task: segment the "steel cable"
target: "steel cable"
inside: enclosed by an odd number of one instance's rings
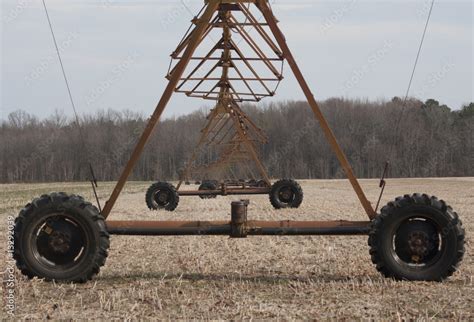
[[[42,2],[45,12],[51,34],[58,59],[68,94],[75,118],[79,133],[80,140],[83,147],[83,151],[85,151],[91,177],[90,180],[95,198],[100,212],[102,211],[97,192],[95,188],[97,187],[97,182],[90,159],[90,155],[86,146],[82,127],[81,126],[79,118],[73,98],[68,80],[57,42],[54,31],[49,14],[45,0],[42,0]]]

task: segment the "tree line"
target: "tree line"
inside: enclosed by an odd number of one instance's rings
[[[320,102],[321,108],[358,177],[365,178],[379,177],[386,161],[390,162],[390,177],[425,177],[474,176],[474,103],[467,104],[461,110],[453,110],[433,99],[422,102],[416,99],[410,99],[405,102],[396,97],[388,101],[354,100],[335,98]],[[90,115],[82,115],[78,126],[74,119],[59,111],[44,119],[40,119],[19,109],[0,122],[0,183],[81,181],[89,178],[89,161],[92,165],[97,179],[105,181],[117,180],[148,120],[142,115],[132,111],[99,111]],[[295,101],[243,106],[243,110],[264,130],[270,142],[260,148],[261,158],[271,177],[314,178],[343,178],[344,174],[324,135],[306,102]],[[203,109],[188,115],[162,120],[156,128],[131,176],[130,180],[175,180],[197,142],[208,111]]]

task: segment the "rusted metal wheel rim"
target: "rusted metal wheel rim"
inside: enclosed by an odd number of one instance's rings
[[[84,257],[85,251],[89,244],[86,236],[85,227],[78,221],[74,219],[74,217],[67,214],[59,214],[55,213],[46,217],[37,224],[33,231],[29,239],[29,243],[33,254],[37,261],[42,265],[51,269],[63,270],[68,269],[77,265],[81,262]]]
[[[284,203],[289,203],[294,200],[295,196],[295,193],[291,187],[287,186],[285,186],[280,189],[278,193],[279,199]]]
[[[153,195],[153,200],[155,204],[156,202],[156,206],[161,207],[162,207],[166,206],[169,202],[170,196],[170,192],[167,190],[157,190]]]
[[[444,248],[443,237],[441,228],[433,219],[422,217],[412,217],[400,223],[392,235],[392,245],[391,252],[396,261],[403,265],[413,267],[425,267],[433,264],[441,257]]]

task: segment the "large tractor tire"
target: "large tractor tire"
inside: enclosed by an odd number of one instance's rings
[[[36,277],[63,282],[84,282],[92,278],[105,263],[109,247],[109,236],[103,218],[96,207],[79,196],[62,193],[52,193],[35,199],[24,207],[15,221],[14,236],[14,258],[19,269],[22,273],[30,278]]]
[[[272,185],[271,190],[269,196],[271,203],[275,209],[288,208],[298,208],[301,204],[303,200],[303,192],[301,187],[295,180],[287,179],[281,179]]]
[[[156,182],[151,185],[148,189],[145,197],[148,208],[152,210],[164,209],[168,211],[174,211],[178,205],[179,201],[179,195],[175,188],[172,184],[165,182]]]
[[[376,266],[377,270],[385,276],[399,280],[409,280],[440,281],[452,275],[456,270],[464,255],[464,246],[465,232],[456,212],[442,200],[423,194],[416,193],[399,197],[382,208],[380,214],[373,220],[368,242],[372,261]]]

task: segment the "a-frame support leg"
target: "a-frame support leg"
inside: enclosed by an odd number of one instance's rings
[[[326,137],[335,153],[362,205],[369,218],[373,219],[376,214],[371,204],[365,195],[344,153],[338,143],[335,136],[329,126],[317,103],[292,54],[287,44],[284,36],[278,26],[275,18],[271,10],[268,5],[266,0],[257,0],[257,6],[262,13],[279,46],[282,50],[283,54],[305,95],[308,102],[320,124]]]
[[[217,9],[219,5],[219,1],[209,1],[204,12],[198,20],[196,24],[195,31],[181,59],[176,66],[176,68],[170,78],[167,86],[163,93],[161,98],[156,107],[130,158],[119,179],[109,199],[105,204],[102,214],[104,218],[107,218],[111,211],[131,172],[139,158],[142,152],[144,147],[171,97],[202,36],[206,29],[210,20]]]

